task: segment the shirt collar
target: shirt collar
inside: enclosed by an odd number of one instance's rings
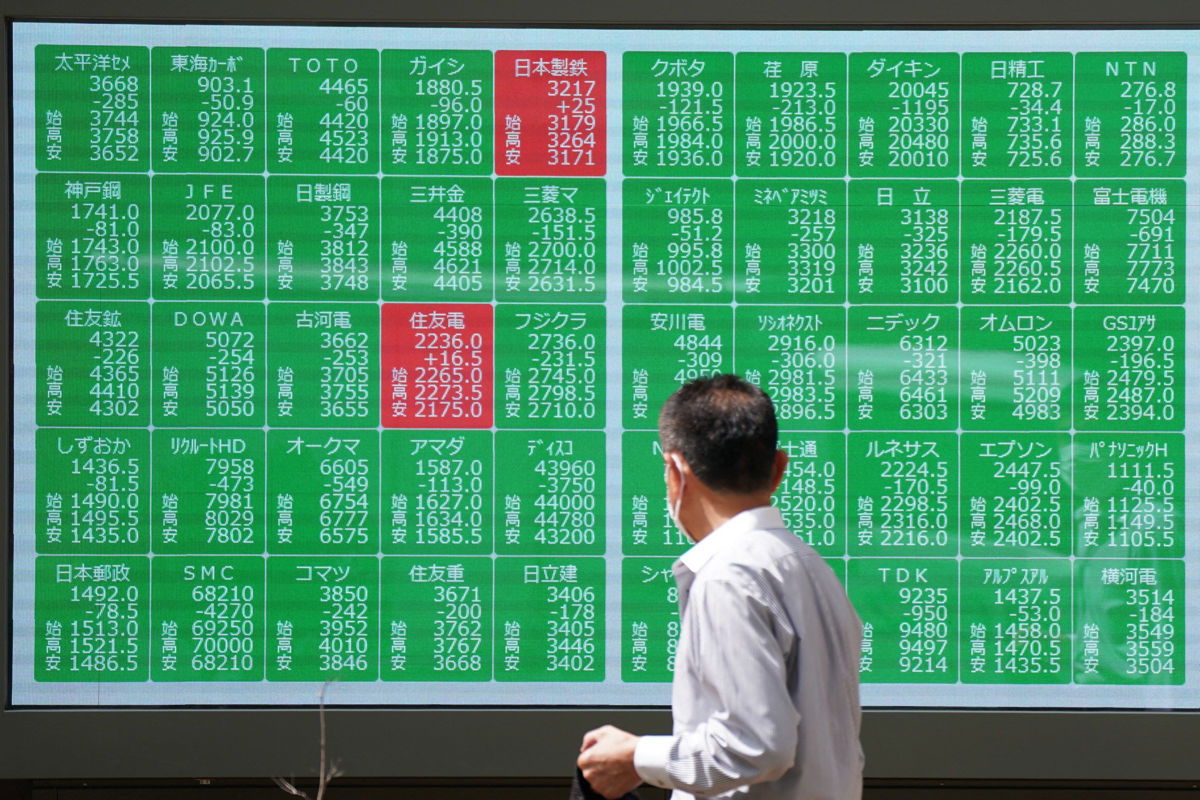
[[[675,565],[675,570],[677,577],[681,569],[696,574],[718,553],[729,547],[736,546],[741,535],[751,530],[774,529],[782,529],[786,528],[779,508],[768,505],[754,508],[741,512],[716,528],[680,556]]]

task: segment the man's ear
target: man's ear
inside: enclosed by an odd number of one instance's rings
[[[668,451],[663,454],[664,459],[666,484],[668,497],[678,492],[681,481],[685,478],[685,470],[689,469],[681,454],[677,451]]]
[[[776,491],[781,483],[785,473],[789,458],[787,452],[782,449],[778,449],[775,455],[771,488],[772,495]]]
[[[678,452],[673,450],[669,450],[662,454],[662,474],[666,483],[668,492],[679,486],[679,480],[683,475],[683,458],[679,456]]]

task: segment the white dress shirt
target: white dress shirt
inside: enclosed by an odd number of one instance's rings
[[[646,783],[675,790],[672,798],[729,797],[780,800],[858,800],[861,796],[863,758],[859,740],[860,719],[858,665],[862,626],[834,572],[812,548],[788,531],[777,508],[766,506],[739,513],[693,546],[672,566],[679,590],[682,622],[672,689],[674,732],[669,736],[642,736],[635,752],[635,769]]]

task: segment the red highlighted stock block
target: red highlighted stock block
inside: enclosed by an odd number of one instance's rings
[[[598,176],[606,174],[606,62],[604,53],[596,51],[498,51],[495,56],[495,164],[497,175]]]
[[[490,428],[493,422],[493,365],[494,313],[491,304],[406,304],[383,304],[381,318],[382,426],[390,428],[426,429],[441,428]]]

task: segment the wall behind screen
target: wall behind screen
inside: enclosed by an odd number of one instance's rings
[[[1195,778],[1194,754],[1185,743],[1196,739],[1196,721],[1188,715],[1136,714],[1099,715],[875,712],[867,716],[865,731],[870,774],[900,776],[1158,778]],[[6,754],[0,770],[11,776],[187,775],[205,773],[253,775],[313,771],[316,763],[311,751],[311,712],[5,712],[0,717],[0,734]],[[577,733],[591,724],[611,719],[636,729],[662,729],[667,720],[661,712],[611,714],[592,712],[466,712],[340,711],[333,714],[333,731],[346,745],[346,767],[354,774],[558,775],[569,761]],[[1188,22],[1194,10],[1184,4],[1112,3],[1010,4],[995,10],[943,2],[908,9],[889,3],[779,9],[773,4],[741,4],[738,20],[729,20],[727,4],[707,3],[688,8],[692,22],[793,23],[927,23]],[[565,9],[549,3],[499,7],[481,3],[437,8],[438,21],[678,22],[675,10],[641,3]],[[231,19],[322,20],[329,12],[327,5],[222,3],[188,10],[186,18]],[[89,3],[4,3],[6,14],[81,17],[98,14]],[[109,4],[102,13],[121,18],[169,18],[174,10],[147,3]],[[386,8],[356,9],[362,22],[388,22],[409,11],[427,20],[435,10]],[[0,613],[0,631],[7,630],[8,609]],[[563,13],[594,15],[563,20]]]

